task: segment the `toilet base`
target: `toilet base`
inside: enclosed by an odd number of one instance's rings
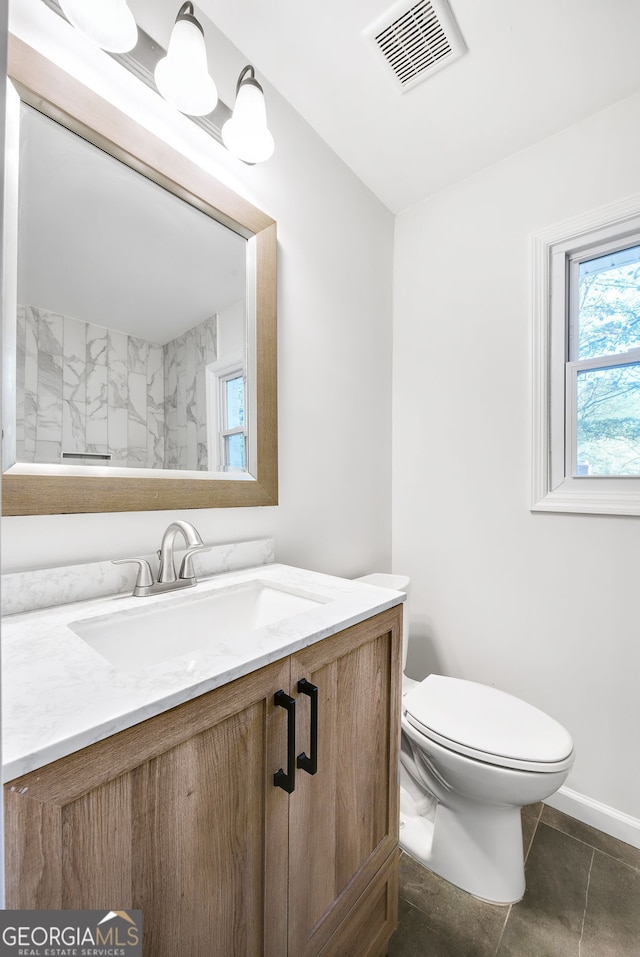
[[[441,803],[426,804],[415,801],[411,778],[402,779],[407,772],[401,768],[400,847],[422,865],[473,896],[487,902],[502,905],[512,904],[522,899],[525,889],[524,861],[520,807],[476,805],[467,813],[458,806],[454,812]]]

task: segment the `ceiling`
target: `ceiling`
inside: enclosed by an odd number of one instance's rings
[[[640,1],[632,0],[451,0],[451,7],[469,52],[404,94],[362,31],[396,5],[394,0],[327,0],[313,4],[306,0],[197,0],[196,6],[255,64],[258,75],[276,88],[391,211],[398,212],[491,165],[640,90]]]
[[[245,299],[246,241],[220,223],[30,107],[23,105],[21,114],[20,203],[19,224],[18,301],[157,343],[173,340],[206,319]]]

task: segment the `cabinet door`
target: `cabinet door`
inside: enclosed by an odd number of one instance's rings
[[[287,765],[286,713],[273,705],[274,691],[290,687],[289,659],[274,664],[8,784],[6,788],[7,904],[9,908],[92,909],[142,909],[146,957],[282,957],[286,952],[287,839],[288,793],[273,786],[273,772]]]
[[[349,921],[356,919],[358,899],[398,845],[398,763],[401,665],[400,657],[401,610],[398,606],[293,655],[291,695],[297,695],[298,732],[297,751],[309,751],[310,698],[297,692],[298,680],[304,678],[318,687],[318,767],[314,776],[298,769],[290,806],[289,955],[307,957],[318,954],[349,913]],[[395,903],[385,918],[391,934],[396,918]]]

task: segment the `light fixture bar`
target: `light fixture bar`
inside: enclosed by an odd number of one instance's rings
[[[154,76],[155,68],[160,59],[166,56],[166,51],[138,26],[138,43],[131,51],[122,54],[108,52],[110,56],[157,93],[157,88]],[[206,116],[200,117],[183,114],[219,143],[224,146],[221,133],[222,127],[232,114],[232,110],[219,99],[217,105],[213,111]],[[43,3],[67,22],[57,0],[42,0]]]

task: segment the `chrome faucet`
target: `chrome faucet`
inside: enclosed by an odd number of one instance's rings
[[[180,519],[171,523],[165,531],[162,540],[161,547],[158,553],[159,563],[158,577],[155,583],[150,564],[146,559],[140,558],[113,560],[113,564],[138,563],[139,569],[133,595],[137,597],[143,597],[180,588],[196,586],[197,582],[192,559],[196,553],[210,550],[211,546],[204,545],[200,535],[193,525]],[[175,571],[174,554],[175,538],[181,532],[187,546],[178,576]]]
[[[192,554],[209,549],[203,543],[200,535],[192,524],[184,521],[175,521],[170,524],[164,533],[158,556],[160,560],[157,583],[162,584],[176,582],[177,578],[174,563],[174,550],[175,540],[178,533],[183,535],[187,548],[179,575],[179,580],[193,579],[192,585],[196,583],[192,565]]]

